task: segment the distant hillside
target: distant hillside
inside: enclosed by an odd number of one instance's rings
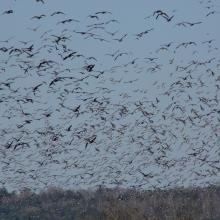
[[[14,192],[10,193],[5,189],[0,189],[0,220],[32,220],[36,219],[45,220],[116,220],[200,220],[220,220],[220,187],[187,189],[177,189],[162,191],[163,190],[149,191],[140,191],[133,189],[110,189],[101,187],[94,191],[87,190],[79,191],[64,190],[56,188],[51,188],[44,192],[37,194],[32,192],[28,189],[23,190],[19,193]]]

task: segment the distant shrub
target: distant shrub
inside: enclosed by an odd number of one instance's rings
[[[165,190],[147,191],[131,189],[116,188],[112,189],[100,187],[96,190],[83,190],[79,191],[65,190],[53,187],[44,192],[34,193],[28,189],[24,189],[19,193],[12,192],[10,193],[5,189],[0,189],[0,220],[9,220],[56,220],[220,220],[220,187],[199,188],[189,189],[179,189]]]

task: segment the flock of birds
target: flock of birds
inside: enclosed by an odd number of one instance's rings
[[[197,27],[204,29],[204,23],[214,16],[219,20],[219,14],[213,1],[203,1],[197,3],[207,11],[202,19],[194,21],[177,21],[179,11],[156,10],[149,15],[143,15],[144,23],[149,21],[154,25],[135,34],[121,31],[121,21],[116,19],[111,11],[99,10],[87,16],[85,26],[79,18],[74,18],[63,11],[54,11],[49,14],[40,13],[29,18],[29,22],[34,22],[32,26],[25,27],[26,31],[32,34],[32,38],[19,40],[16,36],[0,40],[0,171],[0,186],[12,189],[27,187],[37,190],[53,185],[69,188],[86,188],[100,185],[149,188],[165,188],[169,187],[214,184],[219,183],[220,177],[220,63],[218,55],[219,40],[207,34],[203,41],[191,40],[179,41],[176,36],[169,42],[162,44],[154,43],[155,49],[144,56],[138,55],[138,51],[126,49],[128,44],[146,46],[157,28],[158,21],[163,26],[181,30],[188,36]],[[14,8],[1,11],[1,19],[16,15]],[[48,5],[46,0],[35,0],[36,4]],[[47,19],[53,22],[54,26],[47,30]],[[94,49],[94,44],[98,51],[92,51],[90,47]]]

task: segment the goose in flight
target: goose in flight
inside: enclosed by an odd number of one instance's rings
[[[94,135],[90,137],[85,139],[87,142],[85,146],[85,150],[87,148],[88,144],[90,144],[94,143],[97,137],[98,136]]]
[[[44,17],[45,17],[47,16],[43,14],[38,16],[33,16],[31,19],[31,20],[36,19],[40,20],[41,19]]]
[[[207,12],[206,17],[207,17],[214,14],[219,13],[220,13],[219,11],[212,11],[208,13]]]
[[[96,15],[89,15],[86,17],[93,19],[99,20],[99,17]]]
[[[175,16],[171,16],[171,17],[166,13],[161,10],[158,10],[154,12],[153,15],[154,17],[156,14],[156,18],[157,20],[159,16],[161,16],[165,19],[166,19],[167,22],[170,22],[173,18]]]
[[[166,13],[161,10],[156,10],[153,14],[154,17],[156,14],[156,19],[160,16],[162,16],[169,17],[167,13]]]
[[[100,11],[95,13],[96,15],[101,14],[113,14],[111,12],[107,11]]]
[[[122,42],[123,40],[127,35],[128,34],[124,34],[121,38],[117,39],[112,39],[117,41],[119,42]]]
[[[60,15],[58,14],[64,15],[66,14],[60,11],[55,11],[57,12],[53,12],[51,15],[51,16]]]
[[[68,19],[61,21],[56,24],[62,24],[69,23],[74,21],[75,22],[81,22],[79,20],[73,19]]]
[[[198,22],[181,22],[176,24],[176,26],[182,26],[186,27],[188,24],[188,26],[192,26],[203,23],[200,21]]]
[[[136,39],[141,39],[139,38],[143,37],[143,35],[147,34],[152,31],[154,30],[154,28],[150,28],[152,29],[149,29],[140,33],[139,33],[135,35],[136,37]]]
[[[11,10],[7,10],[3,12],[2,15],[7,14],[11,14],[15,11]]]
[[[45,4],[44,0],[36,0],[36,2],[40,2],[44,4]]]

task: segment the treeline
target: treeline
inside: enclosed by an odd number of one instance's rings
[[[220,220],[220,187],[197,188],[189,189],[158,190],[152,191],[141,191],[133,189],[123,189],[119,188],[111,189],[100,187],[96,190],[82,190],[78,191],[64,190],[57,188],[50,188],[45,192],[35,193],[28,189],[25,189],[18,193],[14,192],[9,193],[6,189],[0,189],[0,220],[33,220],[37,219],[42,220]]]

